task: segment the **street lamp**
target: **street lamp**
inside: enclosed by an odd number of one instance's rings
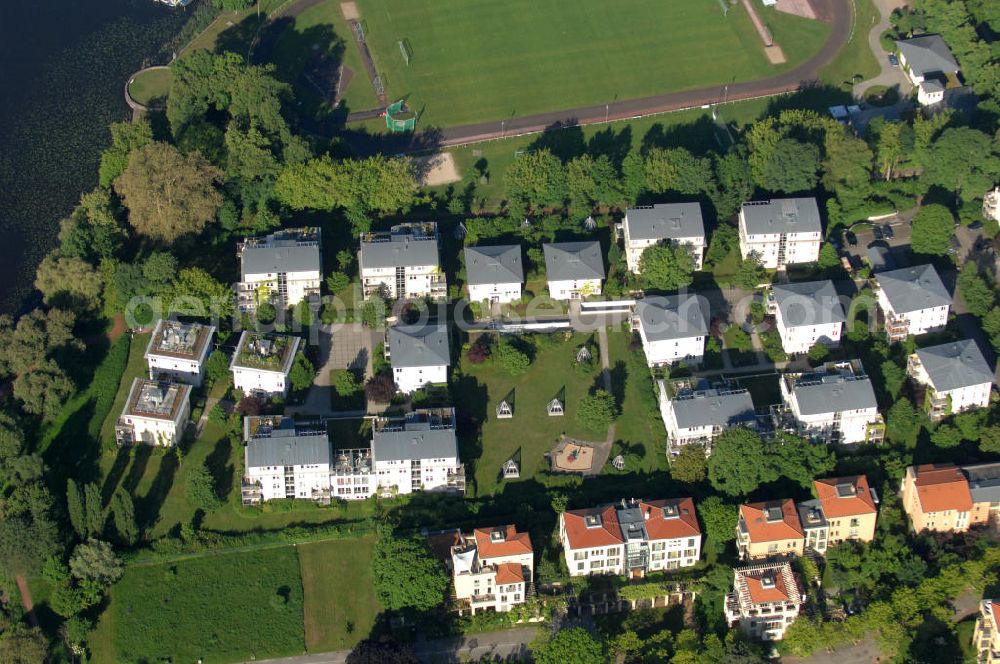
[[[606,110],[605,123],[607,123],[609,118],[609,104],[606,104]]]
[[[503,119],[501,122],[501,138],[505,137],[504,136],[504,128],[505,122]]]

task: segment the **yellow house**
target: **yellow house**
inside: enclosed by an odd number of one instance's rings
[[[901,486],[901,495],[904,509],[910,518],[914,532],[928,531],[937,532],[963,532],[968,530],[973,502],[966,477],[958,467],[950,464],[941,465],[926,464],[908,467]]]
[[[976,649],[978,656],[977,660],[978,664],[995,664],[1000,663],[1000,600],[985,599],[981,602],[979,615],[976,622],[973,638],[973,644]]]
[[[795,555],[800,556],[804,553],[805,537],[795,504],[791,499],[750,504],[740,506],[740,515],[736,530],[738,549],[742,558],[748,560]]]
[[[828,525],[828,545],[835,545],[846,540],[857,540],[870,543],[874,538],[878,499],[874,491],[869,486],[865,475],[847,477],[821,479],[814,482],[815,491]]]

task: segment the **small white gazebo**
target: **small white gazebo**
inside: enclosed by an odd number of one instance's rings
[[[512,408],[506,400],[502,400],[496,407],[496,417],[499,419],[508,419],[513,417]]]
[[[625,461],[623,455],[619,455],[615,456],[612,462],[613,467],[619,471],[623,471],[625,467]]]
[[[585,220],[583,226],[584,224],[584,229],[588,231],[592,231],[596,230],[597,226],[596,222],[592,216],[588,216]]]
[[[581,363],[590,362],[593,358],[592,354],[588,347],[585,345],[578,350],[576,357],[576,362]]]
[[[502,472],[504,479],[515,479],[519,478],[519,468],[513,459],[509,459],[503,463]]]
[[[547,407],[547,411],[549,416],[564,416],[564,408],[562,402],[557,398],[553,398],[549,403]]]

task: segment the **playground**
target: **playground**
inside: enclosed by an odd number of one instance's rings
[[[420,117],[419,125],[444,127],[486,120],[502,120],[535,113],[762,78],[786,70],[804,61],[824,43],[830,28],[825,23],[775,11],[753,0],[753,5],[784,54],[784,62],[773,65],[744,5],[726,0],[622,0],[612,3],[590,0],[569,4],[552,0],[512,0],[506,3],[470,2],[466,0],[355,0],[347,13],[361,26],[376,72],[389,100],[405,98],[408,107]]]

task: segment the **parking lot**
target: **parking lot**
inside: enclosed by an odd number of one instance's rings
[[[887,246],[895,264],[900,267],[910,265],[910,244],[912,231],[909,216],[905,217],[898,216],[888,220],[874,223],[866,222],[860,222],[853,225],[849,231],[856,237],[856,244],[851,246],[846,232],[840,233],[841,246],[841,255],[847,255],[851,257],[852,266],[856,269],[862,265],[868,265],[867,255],[869,246],[876,242],[883,246]],[[887,224],[891,230],[891,239],[884,230]]]

